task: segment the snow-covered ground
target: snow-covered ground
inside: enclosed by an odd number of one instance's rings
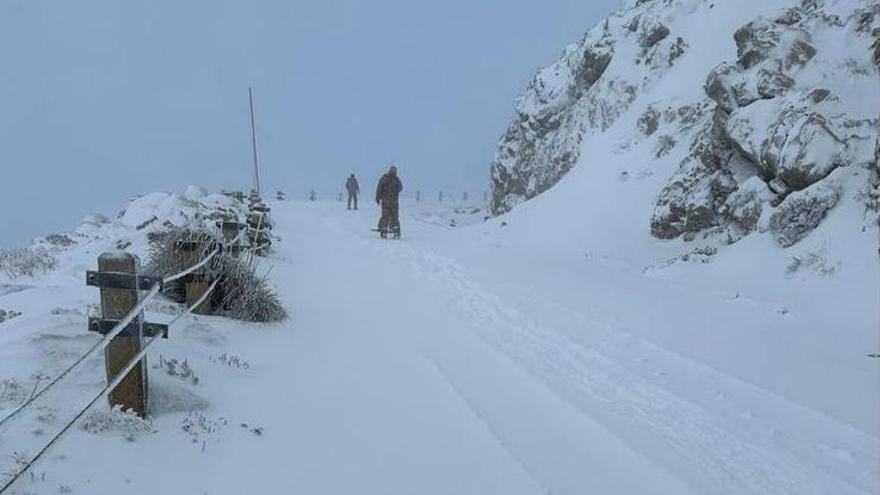
[[[835,210],[824,228],[795,252],[778,248],[767,235],[755,236],[714,254],[695,253],[681,259],[686,243],[652,240],[642,224],[627,223],[627,212],[614,212],[622,223],[614,236],[597,229],[618,188],[645,187],[605,181],[590,213],[566,214],[596,178],[578,170],[551,192],[505,216],[483,222],[480,211],[438,209],[436,203],[403,203],[403,240],[379,240],[373,231],[378,215],[371,203],[352,213],[339,202],[280,202],[271,204],[277,242],[262,266],[277,287],[292,318],[274,326],[243,324],[216,317],[185,317],[148,358],[154,414],[149,424],[108,410],[103,402],[48,453],[12,493],[152,494],[327,493],[873,494],[878,491],[878,372],[876,323],[878,314],[877,262],[862,263],[873,241],[831,236],[851,227],[846,203]],[[0,418],[29,393],[35,372],[53,376],[98,338],[85,330],[85,314],[97,301],[97,290],[85,286],[82,273],[123,236],[143,255],[143,231],[119,222],[98,227],[61,252],[57,268],[44,277],[2,282],[0,308],[22,312],[0,326]],[[0,478],[37,450],[104,382],[103,360],[95,358],[24,415],[0,430]],[[176,307],[160,302],[147,313],[149,321],[169,321]]]

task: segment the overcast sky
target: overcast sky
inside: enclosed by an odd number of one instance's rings
[[[182,192],[188,184],[201,184],[212,190],[250,188],[251,159],[247,88],[254,87],[264,190],[282,189],[299,198],[314,187],[323,197],[332,196],[350,172],[357,172],[365,189],[371,189],[380,170],[394,160],[408,189],[482,192],[488,188],[488,171],[497,140],[513,115],[513,103],[537,68],[553,61],[565,47],[620,4],[622,0],[450,0],[427,2],[408,0],[148,0],[2,0],[0,8],[0,246],[21,244],[35,235],[72,229],[87,212],[114,214],[132,195],[159,190]]]

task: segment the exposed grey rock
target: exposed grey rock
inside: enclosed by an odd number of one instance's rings
[[[793,87],[795,83],[794,79],[780,72],[776,72],[762,69],[759,74],[759,79],[757,85],[757,92],[763,98],[769,99],[780,96]]]
[[[639,130],[647,136],[654,134],[658,130],[661,114],[653,107],[649,106],[647,110],[638,118],[637,125]]]
[[[671,34],[669,28],[660,22],[652,19],[650,22],[646,22],[642,24],[642,30],[639,41],[640,45],[644,50],[654,46]]]
[[[832,94],[829,90],[822,88],[818,88],[813,90],[808,94],[808,98],[814,103],[816,104],[820,103],[828,98]]]
[[[785,68],[790,69],[796,66],[803,66],[814,57],[817,52],[816,48],[810,44],[802,40],[798,40],[793,43],[785,60]]]
[[[736,190],[736,183],[731,173],[726,166],[733,155],[733,150],[725,138],[722,130],[727,116],[719,110],[704,126],[693,141],[689,155],[685,158],[677,172],[661,192],[657,201],[657,206],[651,220],[651,233],[658,238],[670,239],[685,234],[692,234],[721,225],[722,216],[719,212],[730,194]]]
[[[677,37],[675,41],[671,47],[669,53],[668,65],[671,67],[677,59],[681,57],[686,51],[688,47],[688,45],[682,37]]]
[[[771,22],[764,19],[759,19],[746,24],[735,32],[734,38],[737,48],[738,65],[744,69],[749,69],[767,58],[771,51],[776,47],[780,40],[780,34],[781,30],[775,29]]]
[[[721,215],[725,218],[732,241],[738,240],[754,231],[757,227],[767,201],[773,194],[765,183],[757,177],[753,177],[739,185],[738,189],[729,195],[720,211]]]
[[[700,118],[703,114],[704,107],[702,108],[691,105],[683,105],[677,109],[677,115],[684,129],[685,128],[694,125]]]
[[[574,74],[574,79],[575,83],[572,89],[574,93],[574,98],[580,98],[588,90],[592,87],[605,71],[611,61],[612,53],[606,50],[595,50],[587,48],[584,52],[580,64],[577,65]]]
[[[729,114],[737,108],[746,106],[761,98],[757,88],[749,84],[750,80],[742,76],[742,69],[735,64],[723,63],[710,72],[705,85],[705,93]]]
[[[880,26],[872,31],[872,35],[874,39],[872,46],[873,50],[873,56],[872,60],[877,70],[880,70]]]
[[[657,144],[655,148],[655,158],[661,158],[669,154],[676,145],[677,143],[675,139],[668,135],[661,135],[658,139]]]

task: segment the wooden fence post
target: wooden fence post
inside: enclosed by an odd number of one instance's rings
[[[237,258],[240,256],[241,248],[241,240],[235,241],[241,233],[242,225],[233,218],[224,218],[220,223],[221,232],[224,240],[225,250],[234,257]],[[234,245],[232,242],[236,241]]]
[[[418,202],[420,201],[420,191],[417,190],[415,194],[415,201]]]
[[[442,202],[443,200],[443,191],[440,191],[438,195],[438,202]]]
[[[120,406],[125,410],[132,410],[141,417],[145,417],[148,411],[148,383],[146,358],[143,358],[108,396],[111,406]],[[138,335],[119,335],[113,338],[105,350],[105,364],[107,380],[112,381],[131,359],[139,353],[144,343],[143,320],[143,312],[134,321],[139,329]],[[141,295],[138,290],[107,288],[100,288],[100,297],[102,316],[103,320],[118,321],[124,318],[139,302]],[[135,277],[140,276],[140,262],[137,256],[123,252],[101,254],[98,259],[98,272],[111,272],[131,274]]]
[[[184,279],[184,284],[186,296],[186,306],[190,307],[208,291],[208,285],[206,271],[203,267],[187,275]],[[205,254],[200,243],[195,241],[182,241],[177,245],[182,262],[182,266],[186,267],[193,266],[201,261],[202,258]],[[210,301],[207,299],[192,310],[193,314],[210,315]]]

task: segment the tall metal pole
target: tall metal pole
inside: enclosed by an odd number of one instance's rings
[[[252,135],[253,159],[254,163],[254,173],[255,189],[258,196],[261,196],[258,163],[258,158],[256,137],[253,98],[252,88],[249,87],[250,117],[251,121]]]

